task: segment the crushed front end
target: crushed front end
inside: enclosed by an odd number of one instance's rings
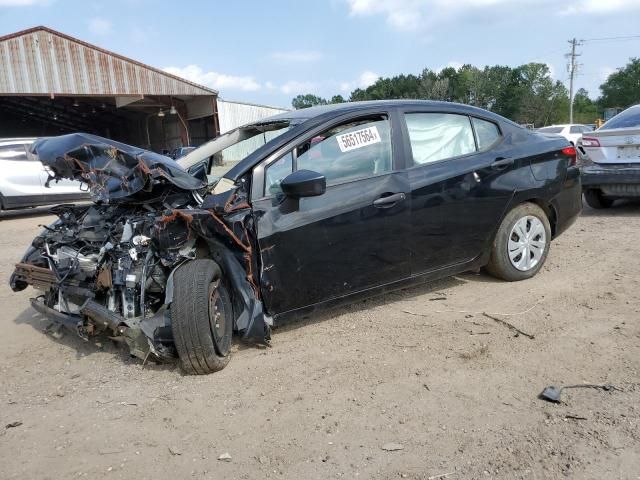
[[[91,205],[58,205],[50,210],[59,218],[39,234],[16,267],[10,281],[13,291],[20,291],[31,285],[42,293],[30,301],[36,310],[51,319],[56,328],[66,327],[85,339],[102,333],[127,345],[133,356],[165,362],[176,357],[171,326],[171,307],[174,271],[185,262],[198,258],[212,258],[219,263],[233,290],[234,329],[246,339],[268,341],[270,319],[264,314],[254,277],[255,263],[252,218],[242,186],[233,188],[220,195],[209,194],[207,183],[190,175],[166,157],[90,135],[75,134],[36,142],[33,148],[40,160],[50,171],[52,181],[62,178],[81,180],[88,185],[95,203]]]

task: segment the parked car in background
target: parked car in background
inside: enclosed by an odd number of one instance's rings
[[[34,240],[10,279],[15,292],[32,285],[44,292],[32,301],[33,308],[85,337],[102,332],[123,341],[138,358],[162,360],[178,356],[186,373],[204,374],[222,369],[229,361],[232,331],[249,340],[268,341],[271,326],[291,316],[301,316],[324,307],[485,266],[493,276],[508,281],[526,280],[537,274],[545,263],[552,240],[569,227],[581,211],[581,187],[575,149],[563,138],[535,133],[491,112],[455,103],[420,101],[378,101],[340,104],[290,111],[231,131],[212,140],[178,161],[89,135],[76,134],[39,142],[34,148],[57,176],[89,178],[95,204],[89,207],[58,206],[52,210],[60,218]],[[207,184],[212,168],[227,168],[215,185]],[[243,160],[227,154],[243,146]],[[83,154],[88,144],[94,155]],[[215,167],[212,156],[221,159]]]
[[[0,140],[0,209],[11,209],[37,206],[60,202],[75,201],[90,198],[87,189],[81,190],[81,183],[75,180],[65,179],[49,182],[49,174],[37,157],[28,150],[36,138],[6,138]]]
[[[562,136],[568,140],[571,144],[575,146],[584,133],[592,132],[593,128],[589,126],[580,124],[565,124],[561,125],[553,125],[537,129],[541,133],[556,134]]]
[[[609,208],[617,198],[640,198],[640,105],[635,105],[625,110],[606,122],[597,130],[583,136],[581,146],[587,157],[582,172],[584,195],[587,204],[593,208]]]
[[[175,149],[169,154],[170,158],[174,159],[175,160],[182,157],[188,153],[194,150],[195,150],[196,147],[192,146],[187,146],[185,147],[180,147]]]

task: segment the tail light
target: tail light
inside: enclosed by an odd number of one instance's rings
[[[584,137],[583,135],[582,140],[582,145],[585,147],[601,147],[600,143],[598,139],[593,137]]]
[[[574,146],[570,146],[563,148],[561,151],[563,155],[570,157],[569,164],[569,166],[575,166],[577,162],[577,152]]]

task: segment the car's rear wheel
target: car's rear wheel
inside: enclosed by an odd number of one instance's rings
[[[610,198],[604,196],[601,190],[597,189],[589,189],[584,192],[584,197],[587,205],[594,209],[603,209],[610,208],[613,204],[614,200]]]
[[[551,239],[551,232],[549,220],[545,212],[537,205],[530,203],[524,203],[514,208],[505,216],[495,236],[490,258],[487,268],[488,272],[495,277],[509,281],[517,281],[531,278],[541,269],[547,257]]]
[[[174,289],[171,313],[172,333],[182,369],[188,374],[206,374],[218,371],[224,368],[230,360],[231,341],[233,326],[233,309],[230,295],[217,263],[209,259],[197,259],[184,264],[175,271],[173,278]]]

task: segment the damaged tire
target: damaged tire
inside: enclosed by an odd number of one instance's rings
[[[545,212],[538,206],[532,203],[523,203],[508,212],[497,231],[494,241],[489,262],[486,267],[487,271],[493,276],[508,281],[518,281],[533,277],[542,267],[547,257],[551,240],[551,232],[549,220]]]
[[[197,259],[179,266],[173,275],[174,292],[171,307],[171,322],[174,341],[180,360],[180,364],[184,372],[190,374],[209,374],[223,369],[229,363],[233,325],[233,309],[230,296],[217,263],[209,259]]]

